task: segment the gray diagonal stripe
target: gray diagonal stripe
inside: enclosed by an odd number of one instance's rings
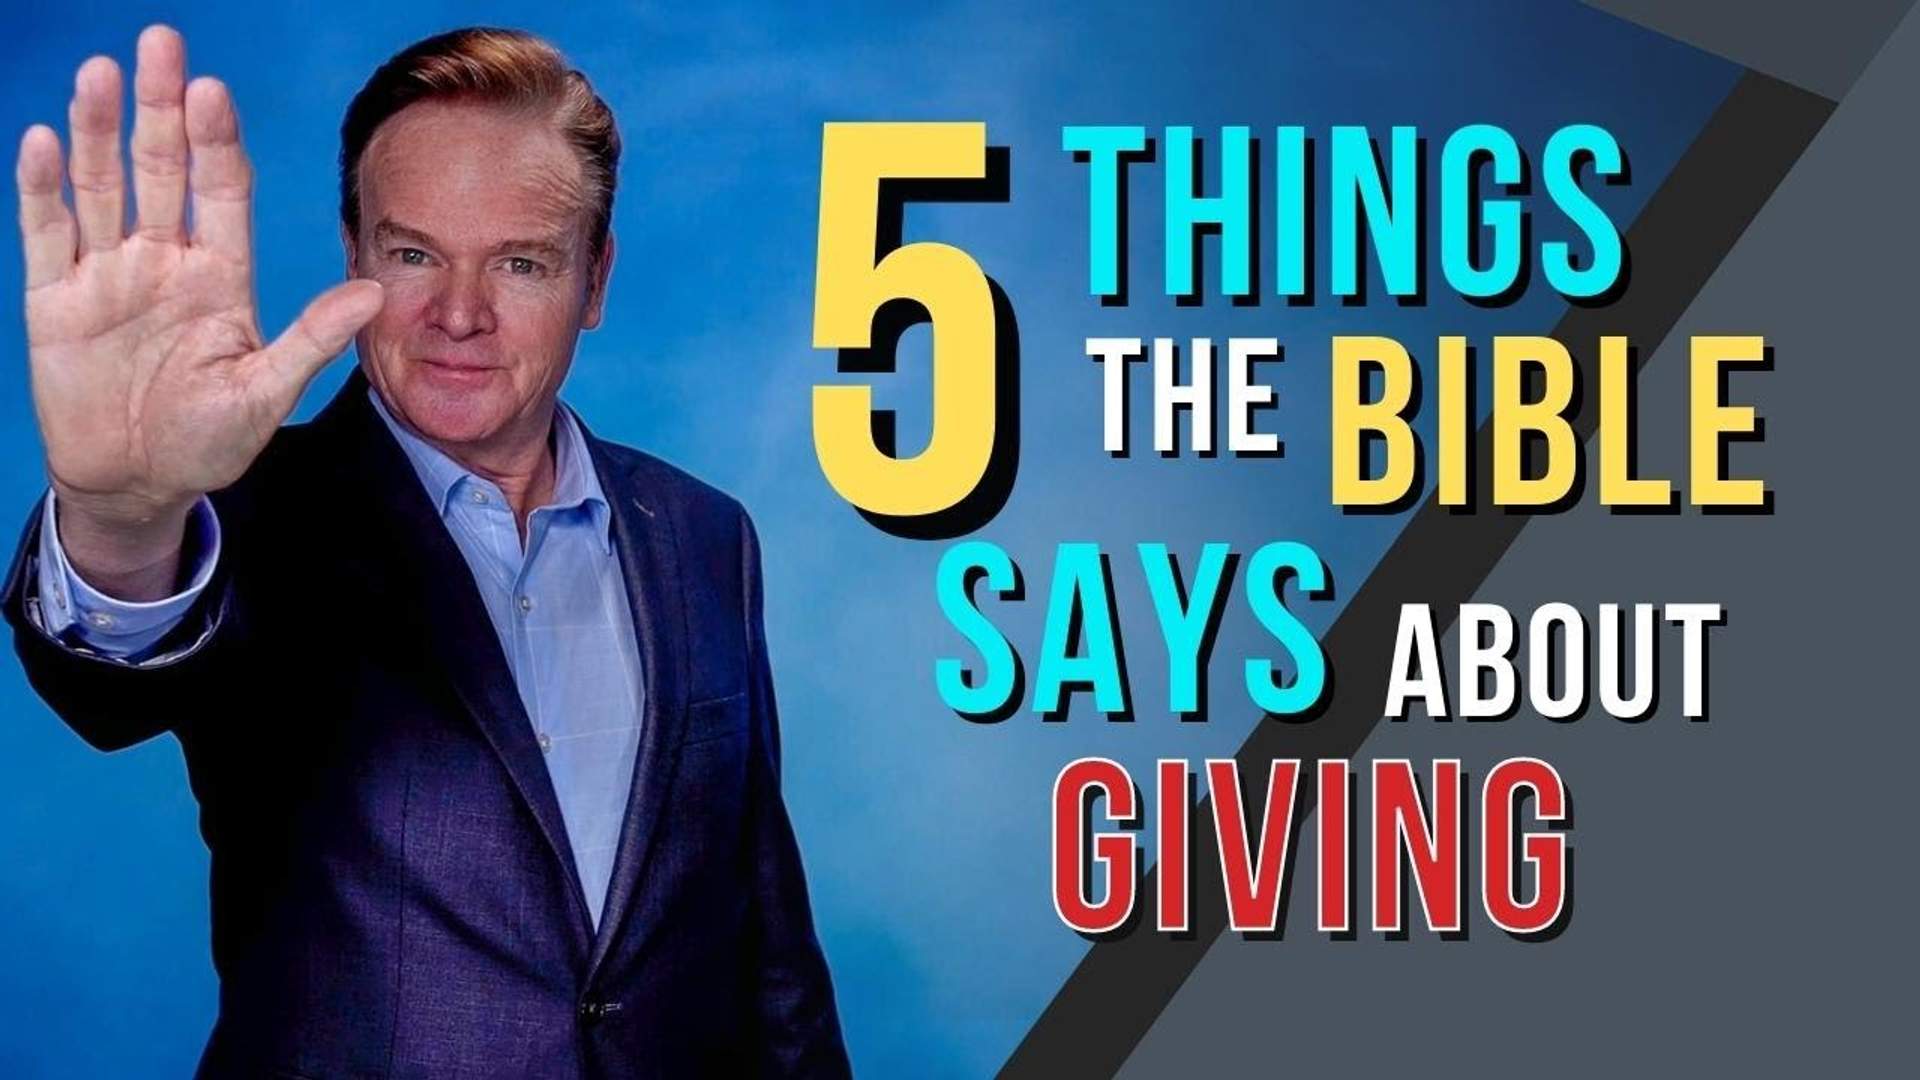
[[[1912,0],[1851,0],[1842,4],[1795,0],[1690,0],[1685,4],[1664,0],[1583,0],[1587,5],[1755,70],[1839,101],[1845,95],[1912,6]]]
[[[1764,75],[1747,72],[1646,205],[1628,233],[1632,286],[1609,308],[1571,308],[1552,333],[1575,348],[1582,386],[1597,386],[1591,344],[1602,334],[1625,334],[1637,347],[1636,366],[1654,352],[1830,115],[1833,102]],[[1175,938],[1145,930],[1092,947],[1007,1062],[1001,1077],[1110,1076],[1120,1067],[1225,927],[1224,900],[1218,875],[1195,874],[1192,935]],[[1470,598],[1531,517],[1482,507],[1474,514],[1451,513],[1427,499],[1324,637],[1329,658],[1388,655],[1401,603],[1424,600],[1445,611]],[[1353,757],[1378,722],[1386,672],[1382,665],[1337,686],[1329,711],[1309,724],[1262,721],[1236,754],[1249,791],[1247,814],[1259,820],[1266,762],[1277,757],[1312,759]],[[1489,491],[1491,430],[1483,424],[1475,441],[1476,491]],[[1573,426],[1582,439],[1591,434],[1597,418],[1591,396]],[[1140,884],[1142,896],[1154,894],[1152,872]],[[1204,800],[1195,816],[1203,821],[1212,812]],[[1299,815],[1311,810],[1311,787]]]

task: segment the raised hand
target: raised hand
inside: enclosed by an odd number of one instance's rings
[[[307,384],[381,308],[381,289],[370,280],[349,281],[316,297],[294,324],[269,345],[259,329],[254,295],[250,225],[252,170],[240,143],[236,113],[224,84],[204,76],[186,84],[184,42],[174,30],[156,25],[140,35],[134,84],[135,118],[130,148],[135,221],[125,229],[126,188],[119,138],[123,90],[120,69],[111,59],[95,56],[78,69],[70,111],[72,207],[62,199],[62,147],[53,129],[37,124],[22,137],[17,169],[26,271],[26,318],[32,391],[58,503],[62,539],[75,568],[95,586],[132,600],[162,595],[171,587],[187,512],[200,495],[236,481],[289,414]]]

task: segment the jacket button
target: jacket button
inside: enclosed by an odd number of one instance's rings
[[[621,1003],[604,1001],[590,998],[581,1001],[578,1008],[578,1014],[582,1024],[590,1027],[608,1019],[622,1008]]]

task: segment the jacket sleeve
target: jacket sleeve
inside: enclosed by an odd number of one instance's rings
[[[137,662],[46,629],[58,623],[39,610],[45,599],[40,593],[44,504],[37,504],[29,518],[0,595],[0,610],[13,629],[15,646],[30,684],[80,737],[99,750],[117,750],[189,724],[221,698],[216,674],[226,662],[224,640],[235,636],[220,630],[233,618],[229,577],[217,566],[184,617]]]
[[[753,969],[746,973],[757,1007],[761,1034],[759,1074],[770,1076],[838,1077],[850,1075],[829,973],[814,931],[800,855],[780,791],[780,756],[778,719],[765,643],[759,548],[754,528],[743,512],[741,518],[750,704],[749,827],[754,850],[750,872],[753,890],[750,919],[758,946],[746,952]]]

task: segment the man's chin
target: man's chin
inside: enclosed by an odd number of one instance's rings
[[[481,442],[495,434],[502,425],[504,411],[484,387],[472,391],[420,385],[421,380],[411,380],[402,392],[398,410],[410,427],[424,437],[435,442],[456,444]]]

